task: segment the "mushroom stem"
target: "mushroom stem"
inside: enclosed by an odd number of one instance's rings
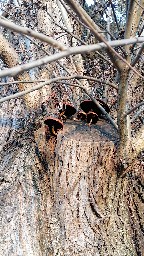
[[[90,126],[93,120],[92,121],[92,117],[89,124],[89,126]]]
[[[52,126],[52,132],[51,130],[52,134],[53,135],[57,136],[57,134],[54,129],[54,126]]]

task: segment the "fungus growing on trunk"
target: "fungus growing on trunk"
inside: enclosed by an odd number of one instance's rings
[[[110,108],[109,107],[103,100],[96,98],[97,102],[98,100],[99,102],[108,114],[110,112]]]
[[[95,123],[97,122],[99,118],[98,115],[94,112],[91,111],[87,113],[87,122],[89,125],[93,124],[97,124]]]
[[[81,109],[85,112],[87,113],[90,112],[94,112],[100,117],[102,117],[102,113],[101,111],[92,100],[87,100],[83,101],[80,105]],[[100,105],[104,108],[107,113],[111,112],[110,111],[109,107],[106,103],[99,99],[96,100],[99,101]]]
[[[77,118],[78,120],[82,120],[82,121],[86,120],[86,113],[82,111],[80,111],[79,113],[78,111]]]
[[[45,125],[48,126],[50,134],[56,136],[57,136],[58,131],[63,129],[63,123],[58,119],[53,117],[49,117],[45,119],[44,122]]]
[[[63,106],[62,110],[60,111],[60,115],[63,119],[63,117],[66,118],[70,118],[76,113],[76,109],[72,104],[68,103],[64,103]]]

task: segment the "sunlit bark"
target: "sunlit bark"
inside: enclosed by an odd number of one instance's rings
[[[105,120],[99,120],[96,125],[87,126],[86,122],[75,120],[67,120],[62,131],[52,137],[44,124],[44,115],[59,116],[59,109],[55,105],[56,100],[60,105],[67,100],[78,107],[82,95],[79,90],[70,89],[66,84],[53,85],[51,88],[48,84],[36,93],[29,94],[23,99],[14,99],[1,104],[1,124],[0,135],[1,141],[0,145],[1,179],[0,187],[1,197],[1,210],[2,222],[0,255],[45,256],[66,255],[87,256],[115,256],[119,255],[126,256],[143,255],[143,239],[142,234],[143,214],[143,196],[142,191],[143,185],[142,162],[136,158],[143,148],[143,129],[131,140],[129,135],[127,119],[123,117],[127,110],[126,104],[127,100],[128,69],[123,66],[120,74],[119,89],[119,102],[118,117],[119,133]],[[56,21],[64,27],[63,15],[68,23],[67,28],[71,30],[75,26],[67,14],[63,14],[57,4],[58,1],[45,1],[40,2],[35,22],[39,31],[65,44],[70,46],[70,38],[49,19],[44,7],[47,3],[47,9]],[[34,69],[32,78],[44,80],[58,76],[69,75],[58,63],[46,64],[42,69]],[[18,56],[5,38],[1,37],[0,51],[3,63],[10,67],[15,66],[18,61]],[[83,74],[84,68],[80,54],[77,59],[72,57],[62,60],[61,64],[68,69],[71,75],[76,73]],[[27,49],[33,52],[33,58],[41,58],[44,53],[33,44]],[[15,87],[6,85],[2,87],[2,97],[16,92]],[[130,160],[131,167],[122,176],[119,169]],[[32,80],[30,73],[22,74],[18,78],[22,80]],[[56,51],[44,43],[43,47],[51,54]],[[18,85],[20,90],[31,87],[30,83]],[[46,114],[42,112],[42,102],[46,108]],[[120,138],[119,152],[117,151]],[[75,31],[78,35],[78,26]],[[89,89],[88,82],[85,86]],[[33,18],[28,16],[29,21]],[[116,158],[118,154],[120,159]]]

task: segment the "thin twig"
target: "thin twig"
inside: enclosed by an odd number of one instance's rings
[[[113,13],[114,17],[117,27],[118,31],[119,30],[119,26],[117,18],[115,11],[114,5],[113,4],[111,0],[108,1],[110,2]]]
[[[131,109],[125,113],[124,117],[125,117],[134,111],[139,107],[143,105],[144,105],[144,101],[142,102],[141,102]]]
[[[100,24],[98,24],[99,27],[104,30],[103,33],[108,33],[111,37],[113,40],[117,40],[117,38],[109,31]],[[126,58],[127,54],[126,51],[120,46],[118,47],[124,55]]]
[[[114,64],[103,55],[101,53],[97,52],[98,55],[107,62],[111,65],[112,65]]]
[[[102,81],[99,79],[93,77],[87,76],[76,75],[76,79],[85,79],[94,81],[104,84],[109,85],[115,89],[118,90],[118,86],[112,83],[106,81]]]
[[[133,123],[139,116],[140,118],[140,114],[144,112],[144,107],[138,111],[137,112],[133,117],[130,122]],[[142,123],[144,124],[144,119]],[[142,120],[141,119],[141,121],[142,121]]]
[[[29,81],[31,80],[27,81],[23,81],[17,80],[19,81],[11,81],[13,82],[10,81],[5,83],[1,82],[0,85],[0,86],[4,86],[9,85],[21,83],[34,83],[45,82],[45,80],[33,80]]]
[[[2,103],[9,100],[24,96],[25,95],[36,90],[38,90],[42,88],[44,86],[48,84],[54,83],[61,80],[65,80],[74,79],[75,77],[76,76],[72,76],[68,77],[59,77],[51,79],[41,84],[42,85],[37,85],[29,89],[27,89],[21,92],[13,94],[14,95],[7,96],[1,99],[0,98],[0,103]],[[111,117],[105,110],[97,101],[97,100],[94,99],[93,96],[91,96],[88,92],[85,87],[82,86],[77,84],[78,85],[73,84],[70,86],[73,86],[81,88],[92,100],[96,105],[102,112],[105,116],[117,130],[117,126],[114,121]]]
[[[56,22],[52,16],[50,15],[48,11],[47,12],[47,13],[50,17],[55,25],[62,29],[63,30],[70,35],[83,44],[86,45],[86,43],[77,36],[67,29],[62,26]]]
[[[84,27],[88,29],[86,30],[90,30],[90,28],[86,25],[80,20],[79,20],[77,16],[72,13],[67,7],[63,1],[59,0],[64,7],[68,13],[69,14],[80,24]]]
[[[9,100],[20,97],[29,93],[33,92],[33,91],[41,89],[42,87],[48,84],[53,83],[57,81],[62,80],[74,79],[75,77],[76,76],[66,77],[62,76],[64,77],[59,77],[51,79],[48,80],[41,84],[37,85],[33,87],[20,92],[16,93],[12,95],[10,95],[0,99],[0,103],[2,103],[8,100]],[[20,81],[19,82],[20,84]]]
[[[141,56],[142,53],[144,49],[144,42],[141,46],[141,47],[138,52],[137,55],[133,61],[132,60],[131,66],[135,66],[135,65],[138,61]]]
[[[45,64],[50,63],[54,61],[56,61],[62,58],[67,57],[71,55],[75,55],[84,53],[88,53],[88,52],[100,50],[104,48],[107,48],[107,44],[106,46],[105,43],[97,43],[99,44],[91,45],[86,45],[74,47],[71,47],[64,51],[54,54],[50,56],[46,56],[40,59],[33,61],[29,63],[20,65],[4,70],[0,72],[0,77],[11,76],[15,76],[20,73],[36,67],[41,66]],[[144,42],[144,37],[138,37],[140,38],[135,38],[118,40],[109,42],[109,46],[110,44],[112,48],[116,46],[129,44],[138,43]],[[144,78],[141,74],[140,76],[142,78]]]
[[[76,75],[78,74],[74,75],[75,77],[75,79],[85,79],[95,81],[99,83],[109,85],[113,88],[117,90],[118,90],[118,89],[117,85],[114,84],[103,80],[103,81],[99,79],[92,77],[88,76]],[[27,81],[23,81],[17,80],[19,81],[8,82],[4,83],[0,83],[0,86],[11,85],[11,84],[26,83],[36,83],[45,82],[45,80],[35,80]]]
[[[134,0],[137,4],[138,5],[144,10],[144,7],[139,4],[136,0]]]
[[[116,89],[117,91],[118,89],[119,88],[115,85],[109,82],[106,82],[105,80],[105,83],[104,82],[103,80],[102,82],[98,79],[87,76],[84,76],[76,75],[76,78],[75,79],[77,83],[79,86],[80,87],[82,88],[82,84],[81,83],[78,79],[87,79],[92,80],[98,82],[110,85],[112,87]],[[68,70],[58,61],[56,62],[66,71],[68,75],[71,75],[69,71],[70,70]],[[114,122],[110,116],[109,115],[109,119],[111,123],[116,127],[114,128],[117,128],[115,124],[114,123]],[[105,109],[101,106],[100,105],[102,113],[105,114],[104,110]],[[42,50],[47,54],[49,55],[47,51],[45,51],[42,47],[41,50]],[[99,103],[97,102],[98,103],[97,105],[99,108]],[[40,46],[36,43],[37,46],[39,47]],[[35,42],[34,41],[30,39],[32,41],[33,41],[34,44]]]
[[[119,71],[122,70],[123,66],[121,62],[118,61],[120,60],[126,64],[129,68],[139,76],[141,77],[141,74],[134,68],[118,53],[111,47],[110,42],[106,41],[104,37],[99,33],[100,31],[99,27],[97,26],[86,12],[80,5],[79,3],[74,1],[75,0],[63,0],[66,1],[68,4],[75,12],[86,25],[89,26],[90,29],[97,39],[102,42],[107,46],[107,50],[109,55],[112,60],[113,64],[114,62],[116,66]]]

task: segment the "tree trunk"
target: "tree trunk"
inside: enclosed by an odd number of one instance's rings
[[[66,99],[78,106],[83,95],[79,89],[72,89],[60,83],[58,87],[53,84],[51,88],[49,84],[36,92],[29,94],[24,99],[16,99],[3,103],[1,111],[0,147],[1,151],[0,160],[1,164],[0,169],[1,174],[0,183],[1,226],[0,243],[0,255],[9,256],[52,256],[59,255],[118,256],[130,256],[143,255],[142,227],[143,221],[142,189],[143,185],[142,168],[143,163],[138,160],[134,163],[129,172],[120,177],[116,165],[117,157],[116,153],[118,138],[116,131],[105,121],[98,121],[97,125],[88,126],[84,123],[70,120],[65,123],[63,132],[59,132],[57,138],[51,136],[47,139],[44,125],[34,132],[34,117],[42,117],[41,104],[45,103],[48,115],[58,114],[58,110],[54,106],[52,95],[56,94],[58,102],[62,104]],[[68,16],[63,23],[63,14],[57,5],[57,1],[31,1],[25,0],[23,7],[25,21],[32,28],[63,42],[67,45],[78,45],[77,41],[73,40],[51,21],[45,10],[45,6],[56,22],[71,30],[71,23],[74,34],[81,35],[80,25]],[[63,69],[58,63],[45,65],[43,69],[35,69],[31,72],[26,73],[28,77],[20,76],[20,80],[39,79],[47,79],[58,76],[67,75],[66,67],[70,74],[83,74],[84,71],[82,57],[79,55],[59,61],[64,67]],[[9,36],[16,42],[22,40],[15,48],[20,49],[19,58],[25,57],[24,62],[29,59],[37,59],[44,55],[42,48],[47,50],[50,55],[53,50],[45,43],[40,49],[27,39],[16,34]],[[0,53],[4,57],[4,53],[9,57],[3,59],[5,65],[12,66],[16,65],[16,56],[8,46],[7,53],[4,41],[0,45]],[[15,86],[2,86],[1,93],[2,97],[15,92],[19,89]],[[10,19],[17,20],[20,25],[19,15],[10,14]],[[23,85],[18,85],[21,90],[30,86],[29,84]],[[82,85],[89,89],[89,83],[82,81]],[[128,134],[123,134],[124,139]]]
[[[138,177],[138,173],[130,174],[137,179],[132,180],[128,177],[118,178],[115,167],[115,144],[117,140],[117,134],[109,124],[104,121],[99,121],[97,125],[89,127],[83,123],[75,121],[68,121],[64,127],[64,131],[58,134],[57,139],[51,137],[47,142],[45,139],[45,131],[43,127],[38,130],[35,135],[38,141],[34,142],[30,137],[19,141],[18,145],[12,145],[6,148],[2,156],[3,164],[7,166],[4,170],[1,182],[1,202],[2,222],[1,251],[0,255],[21,255],[25,256],[29,255],[33,256],[60,255],[131,255],[142,255],[142,191],[142,183]]]

